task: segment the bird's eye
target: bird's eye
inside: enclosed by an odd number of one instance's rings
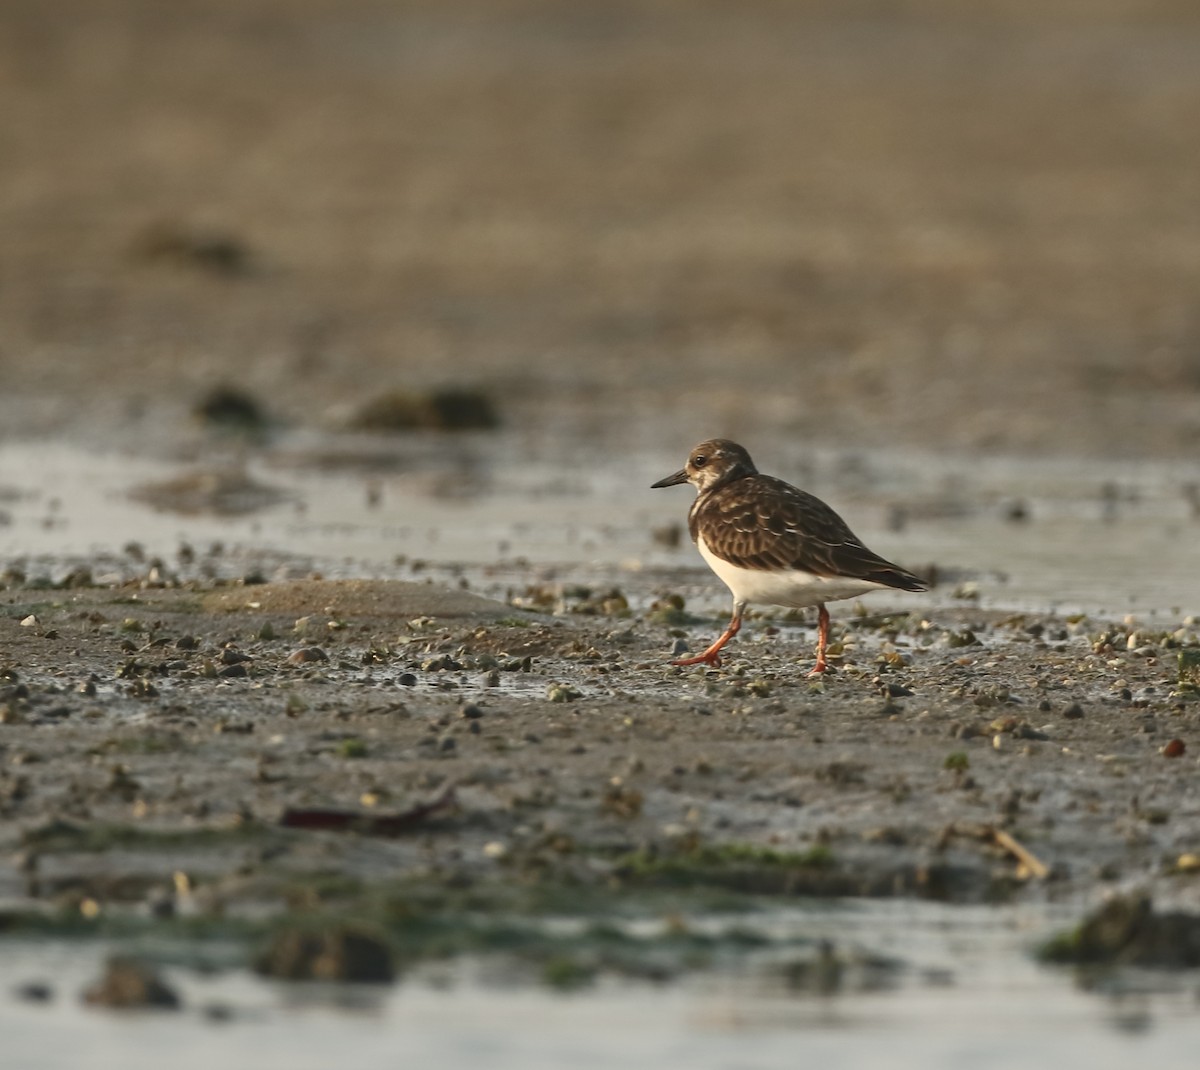
[[[693,457],[692,462],[693,467],[698,468],[702,468],[707,464],[708,458],[704,455],[697,455]]]

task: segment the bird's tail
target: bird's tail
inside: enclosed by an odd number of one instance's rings
[[[928,584],[915,575],[898,566],[890,565],[888,567],[875,570],[869,575],[869,579],[893,588],[913,592],[919,592],[928,590]]]

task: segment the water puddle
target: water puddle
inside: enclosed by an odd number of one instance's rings
[[[1042,909],[945,907],[926,903],[841,901],[734,919],[784,942],[799,935],[902,964],[881,983],[860,983],[849,969],[834,984],[815,987],[785,983],[766,951],[740,970],[701,974],[670,986],[610,981],[570,995],[513,981],[507,973],[477,959],[430,967],[386,989],[268,984],[241,970],[165,969],[165,976],[184,1001],[181,1013],[115,1013],[86,1007],[77,996],[99,973],[105,950],[95,945],[8,943],[0,967],[0,1027],[5,1038],[6,1066],[73,1067],[86,1049],[89,1066],[205,1068],[226,1063],[297,1069],[335,1066],[353,1049],[356,1066],[405,1062],[446,1067],[540,1068],[619,1066],[764,1068],[813,1061],[820,1066],[911,1068],[1077,1065],[1122,1068],[1147,1059],[1162,1067],[1184,1066],[1180,1056],[1200,1043],[1196,977],[1129,978],[1098,992],[1079,987],[1069,972],[1037,966],[1027,950],[1062,920]],[[15,998],[18,986],[48,981],[53,997],[37,1004]]]

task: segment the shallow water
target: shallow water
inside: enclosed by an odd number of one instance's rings
[[[790,991],[759,964],[666,986],[609,982],[569,995],[512,981],[474,961],[428,971],[384,990],[299,988],[267,984],[240,970],[203,975],[177,967],[165,972],[184,1000],[182,1013],[115,1013],[88,1008],[76,997],[99,972],[105,949],[94,945],[7,944],[0,965],[0,991],[31,980],[49,980],[57,992],[52,1002],[39,1006],[0,996],[0,1029],[5,1037],[6,1067],[74,1067],[85,1051],[88,1066],[206,1068],[223,1063],[301,1069],[335,1066],[352,1048],[356,1065],[374,1065],[399,1057],[421,1066],[535,1068],[622,1066],[759,1068],[810,1062],[826,1067],[959,1068],[1062,1065],[1118,1068],[1146,1059],[1161,1067],[1187,1066],[1200,1040],[1196,978],[1133,979],[1106,993],[1082,991],[1067,971],[1038,967],[1026,951],[1058,921],[1042,909],[944,907],[927,903],[839,901],[739,919],[737,924],[763,926],[779,937],[833,938],[838,947],[901,960],[905,965],[884,984],[857,983],[849,970],[844,990],[827,994]]]
[[[501,595],[511,584],[549,577],[614,583],[634,589],[669,579],[714,612],[723,610],[727,596],[684,539],[674,550],[655,540],[653,532],[684,522],[691,490],[650,491],[649,483],[671,467],[671,459],[656,455],[608,457],[600,467],[568,452],[551,460],[538,450],[499,435],[492,441],[439,449],[436,442],[416,451],[375,451],[357,442],[329,465],[326,455],[296,444],[257,456],[243,466],[249,477],[283,491],[284,501],[238,517],[161,510],[129,497],[132,490],[192,472],[195,466],[85,451],[54,443],[0,444],[0,560],[50,575],[68,562],[89,562],[103,576],[105,555],[118,555],[131,540],[170,563],[180,545],[226,544],[238,568],[257,560],[287,576],[315,570],[329,576],[412,576],[414,563],[469,577],[473,585]],[[791,463],[791,477],[835,505],[869,546],[912,567],[937,566],[944,583],[924,604],[955,597],[965,580],[985,607],[1175,617],[1200,612],[1200,516],[1189,466],[1172,462],[1098,463],[1084,460],[958,459],[911,453],[845,454],[813,449]],[[885,609],[889,598],[881,593],[867,604]]]

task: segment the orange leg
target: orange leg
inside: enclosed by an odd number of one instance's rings
[[[699,664],[707,664],[715,668],[719,667],[721,663],[719,652],[740,630],[745,603],[735,603],[732,618],[725,630],[712,645],[699,655],[672,661],[671,664],[677,666],[687,666]]]
[[[815,667],[808,673],[808,677],[819,676],[827,671],[826,652],[829,637],[830,617],[824,604],[819,604],[818,625],[818,635],[817,658]]]

